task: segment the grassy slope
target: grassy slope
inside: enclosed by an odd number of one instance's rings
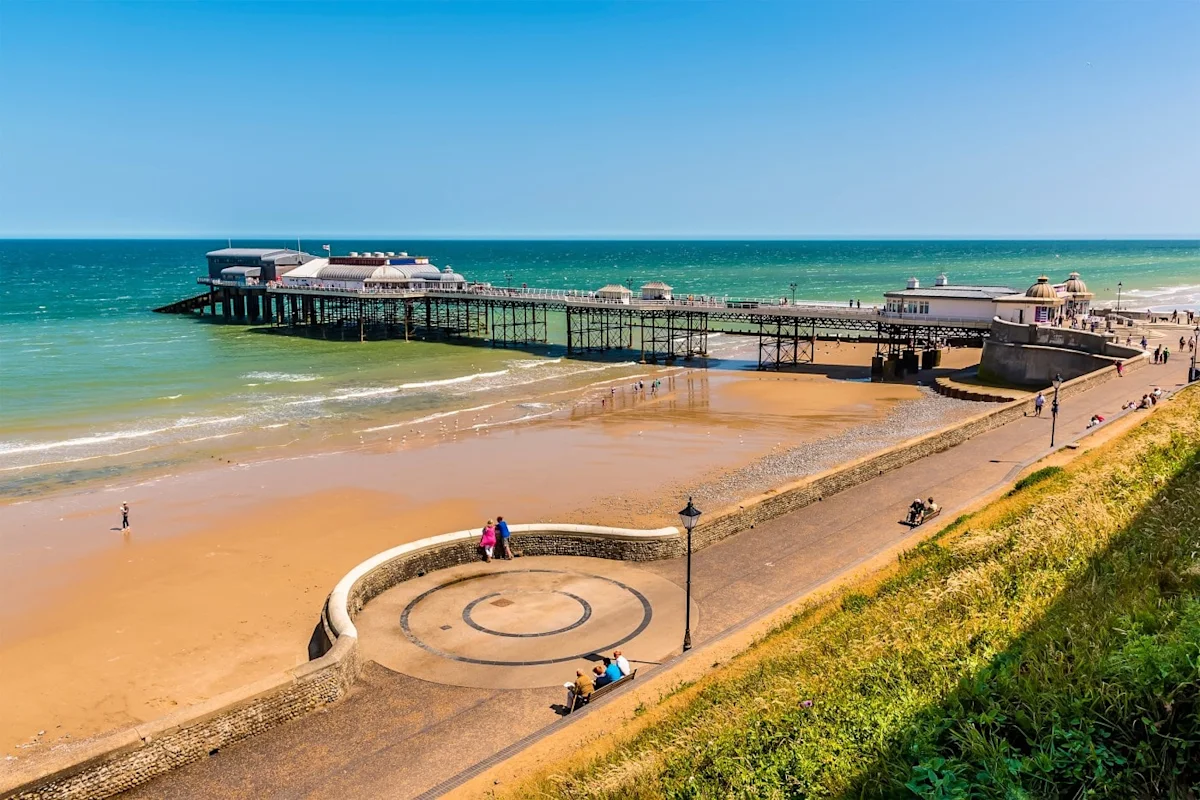
[[[1059,472],[1051,470],[970,518],[964,518],[905,558],[897,572],[868,591],[844,596],[838,608],[811,608],[722,670],[648,712],[653,724],[562,774],[536,779],[516,790],[522,796],[642,798],[677,797],[1200,797],[1200,392],[1190,390],[1129,434]]]

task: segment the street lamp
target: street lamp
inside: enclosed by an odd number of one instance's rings
[[[1050,446],[1053,448],[1055,444],[1056,421],[1059,410],[1059,391],[1063,381],[1061,373],[1055,375],[1053,382],[1054,388],[1054,394],[1052,404],[1052,429]]]
[[[506,288],[511,288],[513,281],[513,275],[510,273],[505,273]]]
[[[1200,325],[1195,328],[1193,339],[1195,343],[1192,349],[1192,353],[1191,368],[1188,377],[1188,382],[1200,381],[1200,372],[1197,371],[1197,356],[1200,351]]]
[[[791,295],[792,305],[795,306],[795,295],[797,287],[797,283],[793,282],[788,285],[791,291]]]
[[[699,509],[695,508],[689,495],[687,506],[679,512],[680,519],[687,533],[686,599],[685,612],[685,630],[682,650],[685,652],[691,649],[690,618],[692,539],[692,531],[702,513]]]
[[[1116,307],[1117,312],[1120,312],[1120,302],[1122,286],[1122,282],[1118,281],[1118,288],[1117,309]]]

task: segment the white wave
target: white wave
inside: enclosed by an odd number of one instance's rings
[[[556,412],[552,410],[538,414],[531,414],[514,419],[491,423],[480,423],[470,427],[471,430],[477,430],[515,424],[549,416]]]
[[[314,397],[291,401],[285,404],[291,406],[323,403],[329,401],[342,401],[389,395],[411,390],[461,384],[491,377],[496,377],[508,374],[508,369],[490,372],[483,372],[452,378],[427,381],[406,383],[391,387],[380,387],[357,390],[339,390],[335,395]]]
[[[510,366],[525,369],[535,368],[540,366],[557,364],[564,360],[560,357],[552,359],[540,359],[522,360],[510,362]]]
[[[416,419],[353,431],[357,433],[374,432],[418,425],[427,422],[460,414],[489,409],[499,405],[503,405],[503,401],[465,409],[453,410],[435,413]]]
[[[273,429],[285,427],[290,423],[285,422],[283,423],[279,423],[260,426],[262,430],[263,429]]]
[[[0,455],[8,455],[98,444],[127,439],[141,438],[192,427],[233,422],[243,419],[244,415],[232,417],[196,420],[186,418],[173,425],[159,428],[116,432],[58,441],[33,444],[18,444],[7,446],[0,446]]]
[[[552,407],[549,403],[533,402],[529,402],[527,403],[521,403],[515,404],[517,408],[538,410]]]
[[[469,382],[480,379],[491,377],[496,377],[508,374],[509,369],[499,370],[499,371],[475,373],[470,375],[462,376],[456,378],[401,384],[398,388],[404,390],[420,388],[427,388],[436,386],[451,385]]]
[[[263,371],[254,371],[246,374],[241,377],[245,379],[272,382],[278,382],[297,383],[314,381],[319,379],[319,376],[314,375],[291,373]]]
[[[183,441],[178,444],[189,444],[211,440],[227,438],[233,436],[240,435],[243,431],[236,431],[232,432],[220,434]]]
[[[0,468],[0,472],[17,471],[74,463],[102,458],[116,458],[122,456],[154,449],[153,445],[145,447],[117,453],[108,453],[56,461],[36,463]]]
[[[183,394],[177,394],[173,395],[160,397],[157,399],[172,400],[183,398]]]
[[[349,390],[341,390],[329,399],[341,401],[346,400],[380,396],[397,393],[400,387],[378,387],[380,388],[365,389],[353,391]]]
[[[603,371],[614,368],[634,366],[636,362],[623,362],[615,364],[611,364],[556,373],[522,381],[507,384],[502,388],[509,389],[549,381],[563,379],[577,375]],[[487,391],[495,387],[483,387],[470,391],[474,392]],[[620,381],[626,378],[619,378]]]
[[[1140,310],[1149,310],[1159,313],[1169,313],[1175,309],[1186,310],[1200,310],[1200,285],[1160,286],[1152,289],[1131,289],[1124,293],[1125,299],[1122,303],[1123,309]],[[1110,306],[1116,306],[1114,301],[1106,304]]]

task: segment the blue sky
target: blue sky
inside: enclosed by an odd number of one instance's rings
[[[156,235],[744,237],[1095,237],[1200,236],[1200,2],[742,2],[356,3],[74,2],[4,0],[0,9],[0,235]]]

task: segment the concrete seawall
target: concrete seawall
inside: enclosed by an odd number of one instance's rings
[[[229,745],[339,700],[356,680],[361,668],[354,618],[369,601],[387,589],[416,576],[477,559],[477,530],[442,534],[385,551],[357,565],[333,588],[321,616],[326,639],[322,654],[310,662],[159,719],[50,752],[46,757],[24,764],[0,779],[0,798],[104,798],[130,788]],[[693,533],[693,545],[699,549],[765,521],[791,512],[931,454],[945,450],[1032,411],[1032,398],[997,406],[943,430],[915,438],[844,465],[805,478],[707,516]],[[677,528],[646,531],[565,524],[513,525],[515,546],[529,555],[572,555],[645,562],[682,555],[685,539]],[[1111,366],[1064,383],[1060,394],[1066,399],[1118,376]],[[1125,370],[1137,369],[1148,363],[1144,353],[1125,361]]]
[[[1040,387],[1048,386],[1057,374],[1069,380],[1143,355],[1140,349],[1123,346],[1115,342],[1112,334],[1092,333],[1088,331],[1034,324],[1018,324],[995,319],[992,326],[992,336],[985,341],[979,369],[979,376],[986,380]]]

